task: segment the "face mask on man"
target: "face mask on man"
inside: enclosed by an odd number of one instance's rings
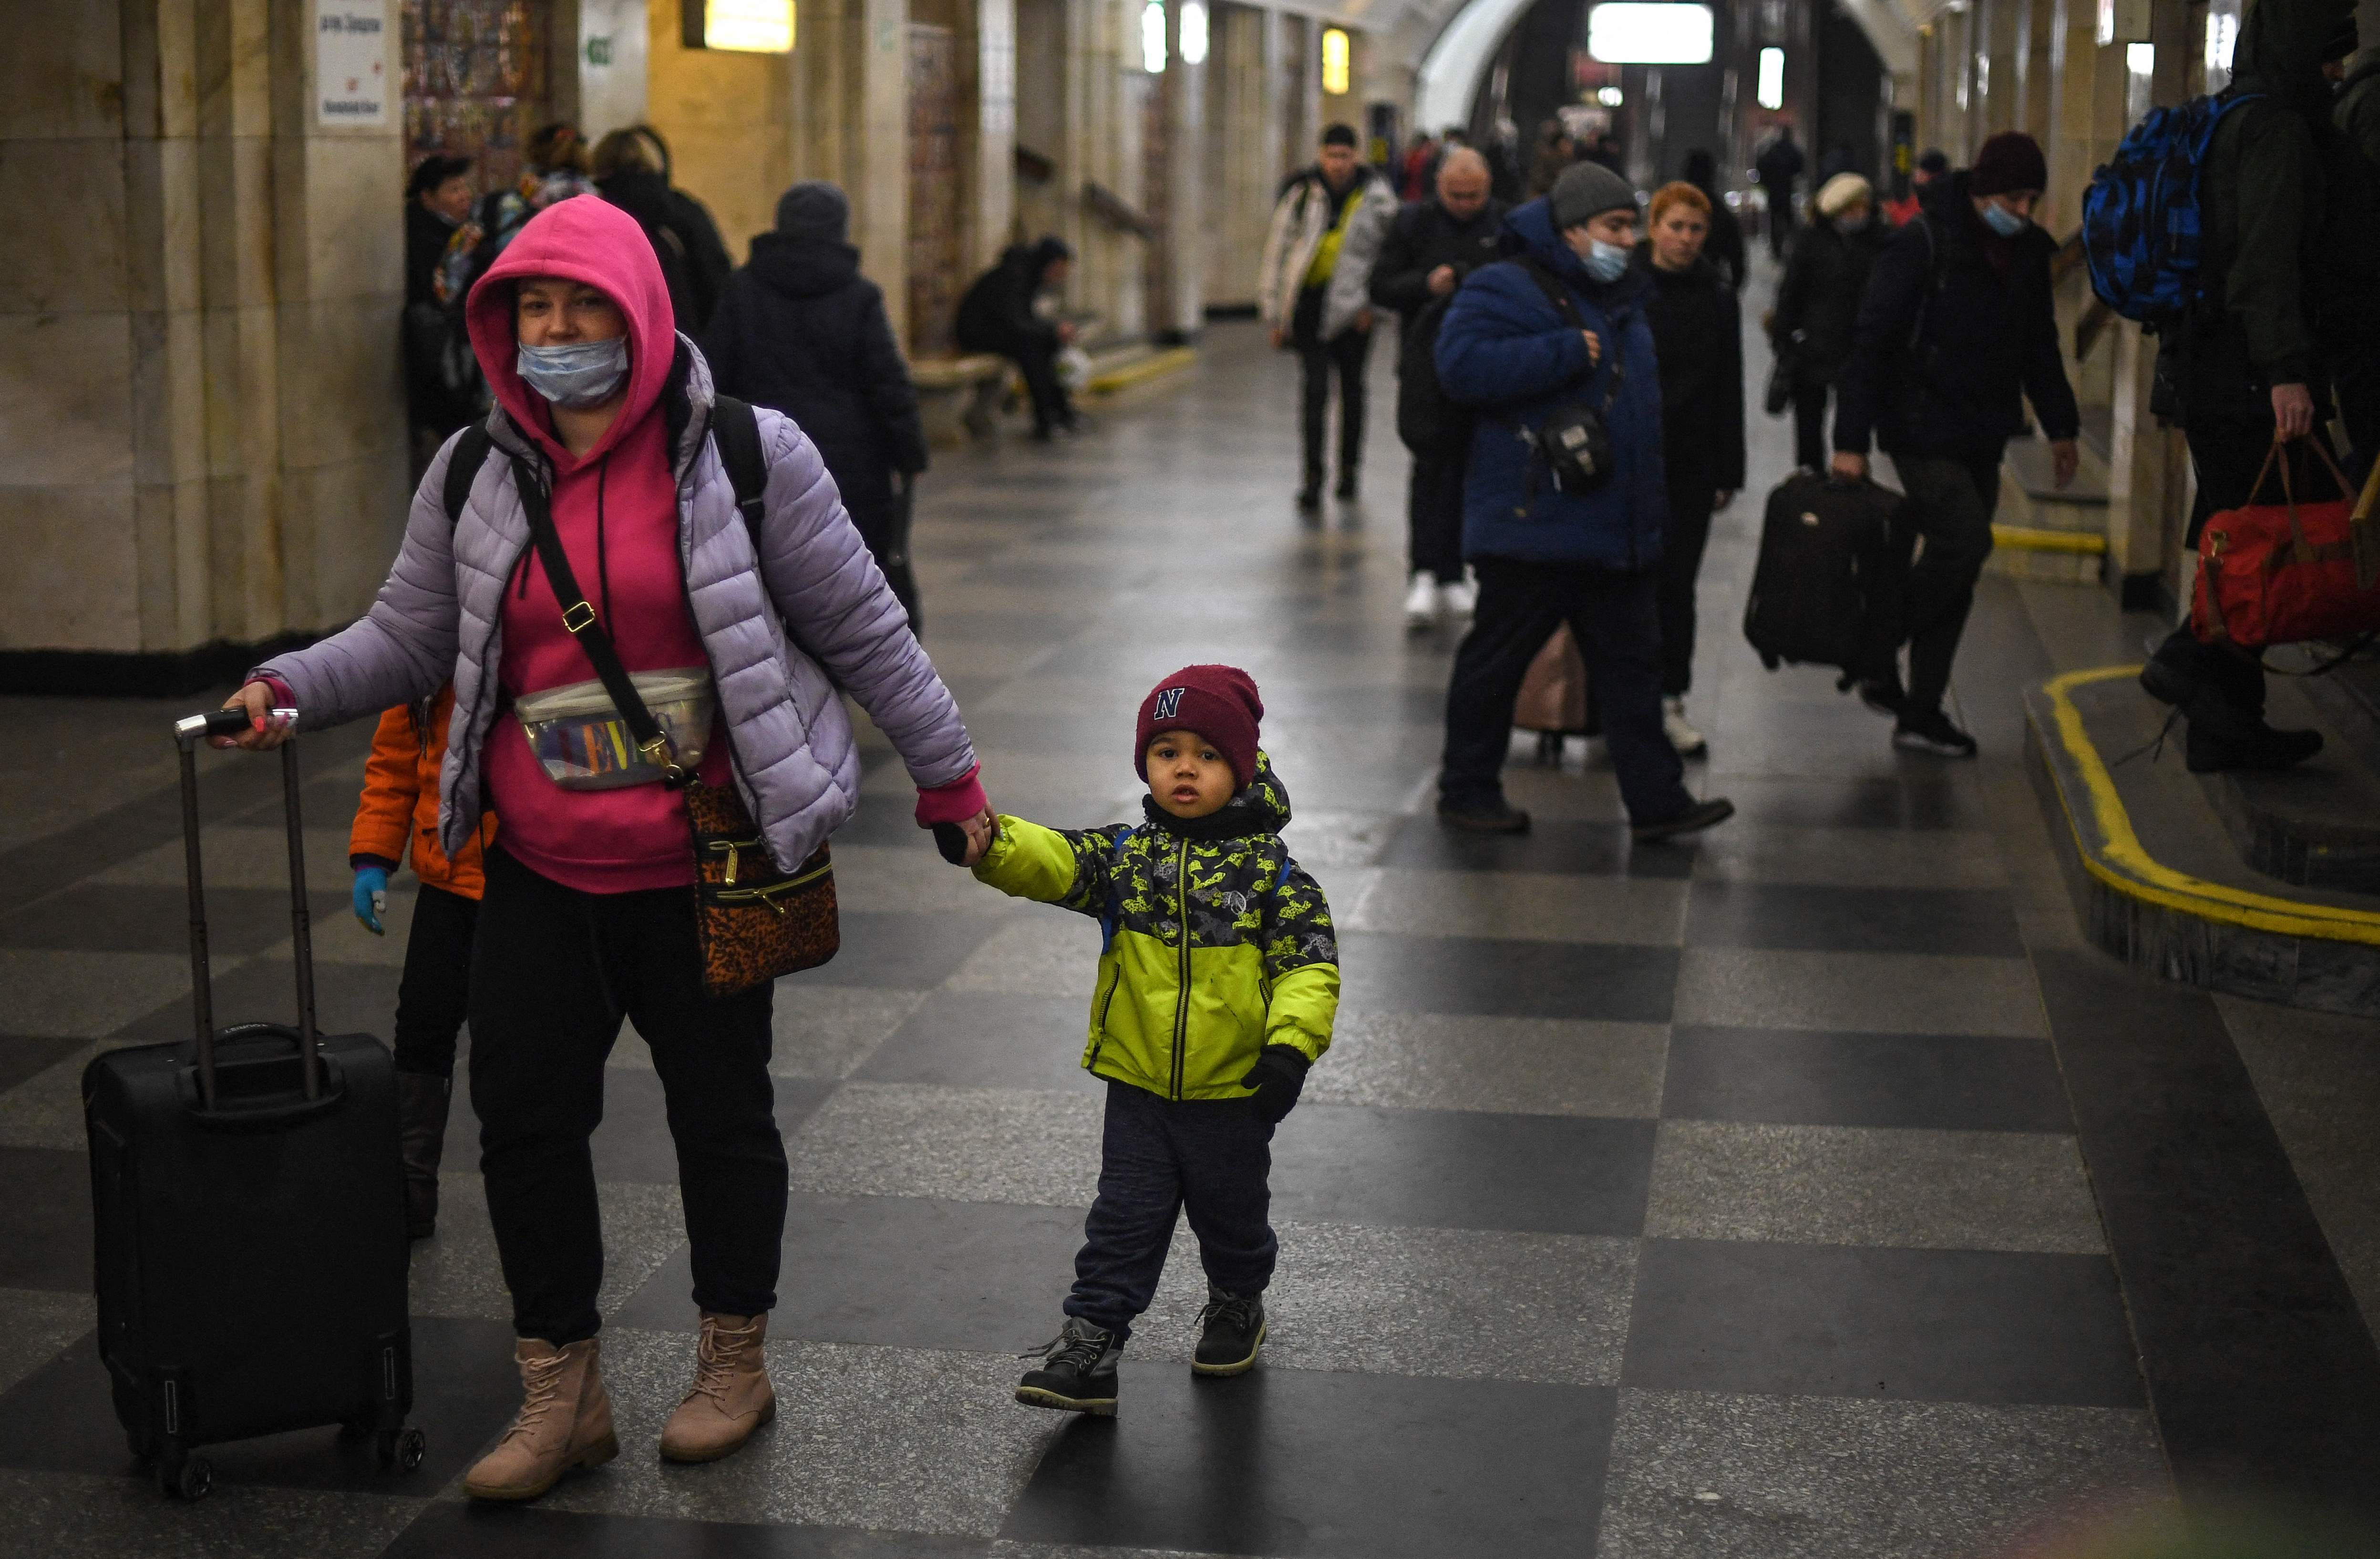
[[[1590,276],[1599,284],[1609,284],[1619,279],[1628,267],[1633,252],[1630,248],[1609,244],[1599,239],[1590,239],[1588,253],[1583,257],[1585,266]]]
[[[2027,218],[2013,211],[1995,201],[1986,200],[1982,207],[1982,218],[1994,233],[2005,238],[2012,237],[2022,232],[2029,223]]]
[[[616,392],[627,374],[629,363],[628,343],[625,336],[608,340],[546,346],[519,344],[516,368],[525,381],[551,403],[565,409],[587,409],[601,404]]]
[[[1834,219],[1835,224],[1840,231],[1846,233],[1858,233],[1868,227],[1872,219],[1868,212],[1863,211],[1853,213],[1847,213]]]

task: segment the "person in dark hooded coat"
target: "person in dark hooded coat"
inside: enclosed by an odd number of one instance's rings
[[[807,180],[789,188],[778,202],[775,229],[753,238],[750,261],[729,278],[701,344],[718,391],[787,414],[815,443],[852,518],[917,630],[921,618],[914,574],[907,562],[903,483],[926,470],[929,462],[916,390],[892,331],[880,287],[859,273],[860,252],[847,241],[850,204],[838,186]]]
[[[1015,362],[1026,381],[1033,410],[1036,438],[1046,440],[1057,432],[1075,430],[1078,418],[1056,370],[1056,354],[1072,341],[1071,325],[1041,319],[1034,304],[1043,289],[1062,287],[1072,263],[1072,249],[1056,236],[1046,236],[1034,244],[1010,246],[998,263],[972,284],[961,302],[956,320],[956,339],[963,351],[1006,356]]]
[[[1701,190],[1710,203],[1710,230],[1702,253],[1717,266],[1736,291],[1741,292],[1748,276],[1748,259],[1742,224],[1735,212],[1729,207],[1718,182],[1716,158],[1707,149],[1696,148],[1689,152],[1682,175],[1684,181]]]
[[[688,334],[699,336],[709,320],[733,263],[711,215],[699,200],[673,186],[667,145],[650,126],[638,125],[607,134],[597,145],[592,160],[596,190],[605,199],[627,211],[644,229],[662,265],[676,321]]]
[[[2201,175],[2202,287],[2196,306],[2180,325],[2160,333],[2155,411],[2180,421],[2196,475],[2197,494],[2185,540],[2193,549],[2210,514],[2246,504],[2275,441],[2328,438],[2330,357],[2347,321],[2337,317],[2364,303],[2341,284],[2350,254],[2332,241],[2341,224],[2369,214],[2336,199],[2327,164],[2352,157],[2334,124],[2328,74],[2355,45],[2352,0],[2261,0],[2246,12],[2235,51],[2232,92],[2258,96],[2223,115],[2210,141]],[[2192,771],[2287,768],[2321,750],[2320,731],[2275,730],[2265,720],[2265,680],[2259,662],[2197,640],[2186,624],[2165,640],[2141,675],[2143,688],[2187,718],[2186,762]],[[2332,483],[2319,460],[2297,460],[2298,497],[2327,498]]]

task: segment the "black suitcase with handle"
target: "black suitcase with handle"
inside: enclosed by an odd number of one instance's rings
[[[1756,567],[1742,622],[1745,635],[1768,670],[1782,662],[1834,665],[1852,677],[1881,674],[1891,666],[1898,641],[1909,550],[1908,528],[1899,518],[1903,496],[1871,480],[1850,482],[1825,476],[1796,472],[1773,490],[1767,502]]]
[[[298,1022],[213,1026],[193,752],[200,736],[240,730],[246,717],[219,711],[177,723],[190,913],[194,1029],[191,1040],[116,1049],[94,1058],[82,1077],[94,1199],[99,1349],[132,1451],[168,1493],[201,1498],[212,1481],[201,1445],[332,1424],[353,1435],[376,1435],[382,1463],[408,1472],[421,1463],[424,1436],[405,1423],[412,1400],[406,1236],[393,1059],[370,1035],[317,1035],[295,743],[283,746]]]

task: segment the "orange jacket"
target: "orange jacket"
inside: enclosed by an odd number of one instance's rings
[[[455,696],[451,683],[429,704],[426,725],[420,706],[399,706],[382,713],[366,767],[364,787],[351,833],[350,862],[365,857],[393,864],[409,861],[421,882],[476,900],[483,894],[482,849],[494,836],[496,818],[486,815],[475,838],[451,861],[438,842],[439,780]]]

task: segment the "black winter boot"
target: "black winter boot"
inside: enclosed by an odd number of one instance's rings
[[[2277,771],[2289,768],[2320,752],[2325,737],[2315,731],[2281,731],[2265,725],[2247,735],[2224,734],[2208,729],[2204,723],[2193,719],[2189,723],[2185,750],[2187,770],[2195,774],[2236,770]]]
[[[1202,1334],[1194,1357],[1194,1373],[1209,1376],[1232,1376],[1253,1369],[1268,1330],[1260,1295],[1235,1296],[1209,1283],[1209,1300],[1201,1313]]]
[[[439,1192],[439,1172],[451,1098],[451,1080],[438,1076],[400,1071],[396,1074],[400,1155],[405,1174],[407,1234],[413,1240],[426,1238],[434,1231]]]
[[[1025,1405],[1111,1417],[1116,1412],[1121,1347],[1111,1334],[1076,1317],[1068,1316],[1053,1342],[1026,1357],[1040,1357],[1045,1362],[1023,1374],[1014,1399]]]

